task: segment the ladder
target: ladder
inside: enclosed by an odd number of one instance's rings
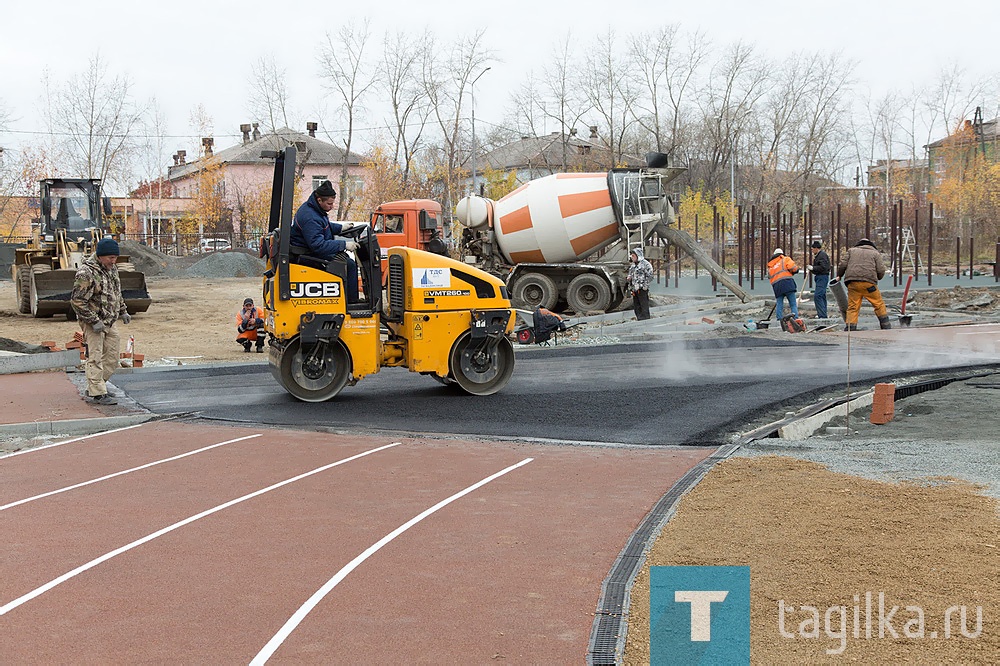
[[[911,269],[914,273],[919,273],[923,268],[919,253],[919,248],[916,247],[912,227],[908,226],[904,226],[901,230],[900,238],[897,241],[897,255],[901,263],[904,267],[908,257]]]

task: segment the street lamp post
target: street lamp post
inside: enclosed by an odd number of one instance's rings
[[[470,85],[471,93],[471,103],[472,107],[471,116],[472,145],[471,166],[472,194],[477,196],[478,192],[476,182],[477,173],[476,160],[477,145],[476,144],[475,117],[475,84],[481,76],[492,68],[487,66],[479,75],[474,78]]]

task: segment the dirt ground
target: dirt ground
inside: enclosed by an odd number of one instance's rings
[[[649,664],[649,565],[749,565],[751,569],[751,659],[759,664],[856,662],[869,663],[995,663],[1000,647],[996,615],[1000,605],[1000,527],[995,500],[977,493],[977,488],[958,481],[938,485],[885,483],[832,472],[817,464],[786,457],[769,456],[756,458],[732,458],[718,465],[685,498],[655,544],[632,592],[625,664]],[[944,639],[944,611],[955,605],[968,607],[967,635],[976,634],[976,607],[982,607],[982,631],[975,639],[962,636],[958,612],[953,615],[950,639]],[[848,609],[845,642],[827,635],[826,610],[840,605]],[[883,592],[886,611],[899,606],[891,625],[901,638],[878,638],[878,594]],[[903,629],[918,613],[905,607],[920,607],[924,614],[924,638],[903,638]],[[873,597],[873,638],[865,638],[865,592]],[[819,609],[819,633],[813,638],[809,612],[800,611],[804,605]],[[778,632],[779,600],[795,611],[785,613],[785,637]],[[859,638],[852,636],[854,605],[860,605]],[[831,613],[833,634],[839,635],[839,609]],[[916,624],[908,626],[911,636],[917,634]]]
[[[167,278],[151,277],[146,280],[153,301],[148,311],[134,316],[130,325],[119,324],[123,337],[122,350],[128,335],[134,336],[134,352],[145,354],[145,365],[156,365],[165,357],[180,358],[182,364],[240,360],[248,357],[261,358],[255,353],[245,354],[242,347],[235,342],[236,332],[235,316],[247,296],[260,303],[261,278]],[[44,320],[17,313],[13,282],[0,280],[0,337],[36,344],[45,341],[55,341],[61,346],[72,339],[74,332],[80,330],[77,322],[68,321],[61,314]]]

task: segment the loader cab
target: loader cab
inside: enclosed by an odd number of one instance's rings
[[[40,232],[44,241],[50,242],[54,241],[58,230],[63,230],[68,241],[77,243],[94,240],[94,230],[98,230],[98,238],[105,229],[102,223],[102,213],[107,216],[111,214],[110,199],[100,197],[100,181],[93,179],[48,179],[40,181]]]

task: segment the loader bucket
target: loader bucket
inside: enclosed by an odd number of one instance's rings
[[[119,270],[119,274],[123,296],[129,313],[134,314],[147,311],[151,303],[151,298],[148,292],[144,273],[137,271]]]
[[[30,310],[32,315],[37,318],[50,317],[57,314],[72,314],[72,309],[70,302],[76,270],[51,270],[44,266],[33,266],[30,285]]]
[[[58,314],[64,314],[71,318],[75,316],[71,304],[71,298],[76,271],[71,269],[50,270],[43,266],[34,266],[31,278],[30,295],[30,311],[35,318],[49,317]],[[119,271],[123,297],[129,312],[133,314],[147,311],[151,302],[143,273],[136,271]]]

